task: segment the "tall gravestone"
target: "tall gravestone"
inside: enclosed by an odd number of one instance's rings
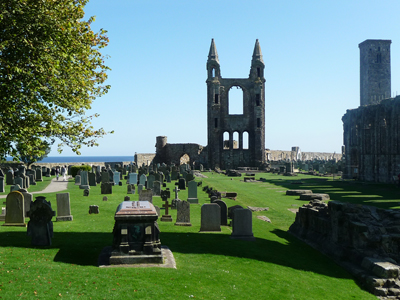
[[[141,184],[139,184],[138,187],[138,193],[140,196],[140,193],[143,189],[144,186]]]
[[[188,184],[188,200],[186,200],[190,203],[198,203],[197,190],[197,182],[193,181],[190,181]]]
[[[256,239],[255,238],[252,231],[252,212],[248,209],[240,209],[240,208],[235,210],[233,214],[232,225],[232,231],[231,238],[234,239],[239,239],[249,241],[253,241]]]
[[[178,186],[180,190],[186,190],[186,182],[184,178],[180,178],[179,181]]]
[[[139,184],[143,186],[147,185],[146,184],[147,179],[146,175],[142,174],[140,177]]]
[[[25,219],[24,200],[23,194],[17,191],[13,191],[7,195],[6,202],[6,213],[5,222],[2,226],[19,226],[26,227]]]
[[[9,185],[13,185],[14,183],[14,175],[12,171],[10,169],[6,174],[6,184]]]
[[[153,193],[153,195],[158,196],[162,195],[161,194],[161,182],[159,181],[154,181],[153,184],[153,189],[152,187]]]
[[[30,209],[31,202],[33,201],[33,195],[30,193],[25,189],[19,189],[21,190],[17,190],[23,195],[24,199],[24,205],[25,217],[28,217],[28,213]]]
[[[0,192],[3,193],[5,192],[5,184],[4,177],[0,177]]]
[[[53,224],[51,220],[54,215],[55,217],[55,211],[52,210],[50,201],[46,201],[44,196],[38,196],[32,204],[29,212],[29,216],[30,220],[28,223],[27,235],[32,237],[31,245],[36,246],[51,246],[51,239],[53,236]]]
[[[42,176],[42,172],[41,167],[37,167],[35,171],[36,173],[36,180],[37,182],[41,182],[43,181]]]
[[[228,225],[228,219],[227,221],[228,216],[227,212],[228,212],[226,203],[224,201],[220,200],[216,200],[212,203],[218,204],[220,206],[221,218],[221,225]]]
[[[147,179],[147,189],[151,189],[153,188],[153,184],[155,180],[155,176],[153,175],[149,175]]]
[[[138,181],[138,174],[136,173],[129,173],[129,179],[128,179],[130,184],[134,184],[136,185]]]
[[[89,186],[97,186],[96,178],[96,174],[92,172],[91,171],[88,175],[89,181]]]
[[[110,182],[109,175],[109,173],[107,172],[102,172],[101,175],[101,181],[102,183],[106,183]]]
[[[89,182],[88,171],[84,171],[82,170],[80,174],[81,178],[81,182],[79,188],[82,189],[90,189]]]
[[[203,204],[201,208],[201,226],[200,231],[221,231],[221,227],[220,226],[221,222],[220,217],[220,207],[218,204],[212,203],[210,204]]]
[[[21,189],[21,186],[18,184],[14,184],[16,185],[12,185],[10,188],[10,192],[17,191]]]
[[[70,197],[69,193],[58,193],[57,195],[56,193],[57,209],[57,214],[56,221],[71,221],[73,220],[73,216],[71,215],[70,202]]]
[[[23,179],[23,178],[18,176],[18,178],[17,176],[14,180],[15,184],[20,186],[22,188],[26,187],[25,186]]]
[[[80,185],[81,183],[81,176],[80,175],[76,175],[75,178],[75,185]]]
[[[186,201],[180,201],[182,200],[178,201],[177,202],[177,217],[175,225],[180,226],[192,226],[192,224],[190,222],[190,203]]]
[[[109,182],[102,182],[101,185],[101,194],[112,194],[112,189],[113,183]]]
[[[116,171],[116,172],[113,173],[113,177],[114,183],[115,185],[119,185],[121,173]]]

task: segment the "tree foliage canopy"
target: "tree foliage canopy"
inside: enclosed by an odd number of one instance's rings
[[[104,63],[104,57],[99,51],[109,43],[105,29],[95,33],[89,28],[95,17],[90,17],[87,21],[83,21],[84,13],[83,9],[88,0],[1,0],[0,6],[0,158],[10,155],[18,158],[17,143],[27,142],[26,151],[33,156],[44,155],[43,140],[54,143],[56,137],[60,140],[59,151],[66,145],[79,154],[80,145],[92,146],[97,145],[96,140],[106,134],[103,128],[95,130],[91,124],[91,119],[99,115],[86,116],[85,112],[90,109],[93,100],[107,92],[110,86],[104,84],[109,69]]]

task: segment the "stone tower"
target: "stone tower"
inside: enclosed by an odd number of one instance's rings
[[[379,103],[382,99],[391,98],[391,79],[390,56],[390,48],[391,40],[366,40],[359,44],[360,52],[360,106]]]
[[[217,51],[214,40],[212,39],[206,66],[207,70],[207,93],[208,159],[209,167],[213,168],[218,167],[222,169],[228,169],[240,167],[257,167],[262,165],[265,161],[265,93],[264,64],[258,39],[256,40],[251,65],[249,78],[233,79],[221,78],[220,64]],[[229,90],[234,87],[242,89],[243,95],[243,114],[229,114]],[[238,140],[234,142],[234,135]],[[226,137],[224,140],[224,132]]]

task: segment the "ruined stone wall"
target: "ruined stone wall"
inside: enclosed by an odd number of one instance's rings
[[[400,96],[383,100],[378,104],[373,105],[361,106],[357,109],[347,110],[346,114],[342,117],[344,133],[344,139],[346,163],[344,174],[344,178],[355,178],[365,181],[381,182],[388,183],[393,182],[393,177],[400,173],[400,121],[399,117],[400,113]]]
[[[147,165],[150,165],[151,161],[152,163],[156,155],[155,153],[136,153],[135,156],[135,161],[137,165],[138,166],[142,166],[144,163],[147,167]]]
[[[303,161],[316,160],[330,160],[334,159],[338,161],[342,159],[342,155],[337,153],[315,152],[301,152],[300,154],[296,151],[273,150],[267,150],[266,153],[266,161],[292,160],[299,160]]]
[[[328,204],[315,200],[299,208],[295,221],[288,230],[297,237],[311,245],[315,248],[331,257],[363,281],[369,290],[375,294],[383,296],[390,293],[390,285],[394,283],[399,284],[400,258],[400,210],[385,210],[370,206],[356,205],[332,200]]]

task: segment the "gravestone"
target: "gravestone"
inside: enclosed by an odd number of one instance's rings
[[[101,194],[112,194],[112,185],[114,185],[110,182],[102,182],[101,185]]]
[[[51,246],[51,239],[53,236],[53,224],[51,220],[55,213],[52,209],[50,201],[46,201],[46,198],[43,196],[37,196],[35,201],[31,205],[30,210],[28,214],[30,219],[29,223],[28,221],[27,235],[32,237],[31,245],[36,246]]]
[[[221,225],[228,225],[228,216],[227,212],[228,212],[226,203],[224,201],[220,200],[216,200],[212,203],[218,204],[220,206],[221,220]]]
[[[0,193],[4,193],[5,191],[5,184],[4,177],[0,177]]]
[[[23,194],[17,191],[13,191],[7,195],[6,202],[6,213],[5,222],[2,226],[19,226],[26,227],[25,218],[24,199]]]
[[[129,179],[128,179],[130,184],[135,184],[136,186],[138,179],[138,174],[136,173],[129,173]]]
[[[152,189],[153,187],[154,182],[155,180],[155,176],[153,175],[149,175],[147,178],[147,189]]]
[[[97,205],[90,205],[89,208],[89,214],[99,214],[99,206]]]
[[[117,185],[119,185],[121,173],[119,172],[114,172],[113,175],[114,184]]]
[[[83,196],[89,196],[90,190],[89,189],[85,189],[83,193]]]
[[[185,176],[187,177],[184,177],[186,181],[187,187],[189,182],[194,180],[195,178],[193,174],[189,173]]]
[[[140,193],[143,189],[144,186],[140,184],[138,186],[138,194],[140,194]]]
[[[171,202],[171,209],[176,209],[177,207],[177,202],[180,201],[181,201],[178,196],[178,192],[180,191],[176,185],[174,190],[173,190],[175,193],[175,197]]]
[[[209,203],[211,204],[203,204],[201,208],[201,226],[200,231],[221,231],[221,227],[220,226],[221,222],[220,218],[221,216],[220,211],[220,207],[219,205],[214,203]]]
[[[75,178],[75,185],[80,185],[81,183],[81,179],[80,175],[76,175]]]
[[[31,202],[33,201],[33,195],[30,193],[25,189],[19,189],[21,190],[17,190],[23,195],[24,199],[24,203],[25,217],[28,217],[28,213],[30,209]]]
[[[139,196],[139,201],[149,201],[151,204],[153,201],[153,191],[149,189],[148,190],[144,190],[144,189],[140,191]]]
[[[235,239],[239,239],[249,241],[253,241],[256,239],[255,238],[252,231],[252,212],[248,209],[236,209],[233,214],[232,225],[232,233],[230,238]]]
[[[56,194],[57,208],[57,214],[56,221],[71,221],[73,220],[73,216],[71,215],[70,204],[70,200],[69,193],[58,193],[60,194]]]
[[[107,171],[109,175],[109,182],[112,182],[114,185],[114,179],[113,175],[114,177],[114,172],[110,169]]]
[[[106,183],[110,182],[109,175],[109,173],[105,171],[101,173],[101,181],[102,183]]]
[[[103,199],[103,201],[108,201],[108,200],[107,196],[104,196]]]
[[[95,173],[96,178],[95,176],[96,184],[100,184],[101,182],[101,172],[97,171]]]
[[[200,164],[199,168],[200,172],[203,172],[204,170],[204,168],[202,164]]]
[[[143,186],[145,186],[147,179],[146,175],[142,174],[140,177],[139,184]]]
[[[168,183],[172,182],[171,181],[171,176],[169,171],[167,171],[169,170],[165,171],[165,181]]]
[[[88,171],[84,171],[82,169],[80,173],[81,181],[79,188],[82,189],[90,189],[89,182]]]
[[[14,180],[15,184],[15,185],[19,185],[21,188],[25,188],[25,184],[24,183],[23,178],[18,176],[17,178],[16,176]]]
[[[33,174],[29,174],[28,176],[29,180],[29,184],[32,185],[37,185],[36,181],[35,180],[35,175]]]
[[[159,238],[159,230],[157,222],[158,216],[155,207],[151,203],[144,201],[137,201],[127,202],[123,201],[118,207],[114,216],[115,222],[113,232],[113,238],[112,251],[110,261],[110,265],[123,264],[137,264],[150,263],[163,264],[163,256],[161,250],[161,244]]]
[[[6,174],[6,184],[9,185],[13,185],[14,183],[14,175],[12,171],[10,169]]]
[[[187,201],[190,203],[198,203],[197,192],[197,182],[193,181],[190,181],[188,184],[188,197]]]
[[[179,176],[179,173],[175,170],[176,171],[172,171],[171,174],[171,181],[173,181],[178,180]]]
[[[153,184],[153,189],[152,187],[153,193],[153,195],[158,196],[162,195],[161,194],[161,182],[159,181],[154,181]]]
[[[96,178],[96,174],[91,172],[88,174],[89,182],[89,186],[97,186]]]
[[[127,187],[127,194],[132,194],[132,184],[128,184]]]
[[[125,196],[124,199],[124,201],[130,201],[131,200],[129,196]]]
[[[176,223],[173,225],[182,226],[192,226],[192,224],[190,222],[190,203],[187,201],[183,201],[179,200],[181,201],[177,201],[177,216]]]
[[[160,221],[169,222],[173,222],[172,217],[169,213],[169,209],[171,206],[168,202],[168,198],[170,198],[170,193],[169,189],[167,189],[161,191],[161,197],[163,202],[164,200],[164,204],[161,206],[165,208],[165,213],[160,219]]]
[[[184,178],[180,178],[179,181],[179,182],[178,186],[180,190],[186,190],[186,182]]]
[[[17,191],[21,189],[21,186],[17,184],[13,185],[10,187],[10,192],[12,192]]]

